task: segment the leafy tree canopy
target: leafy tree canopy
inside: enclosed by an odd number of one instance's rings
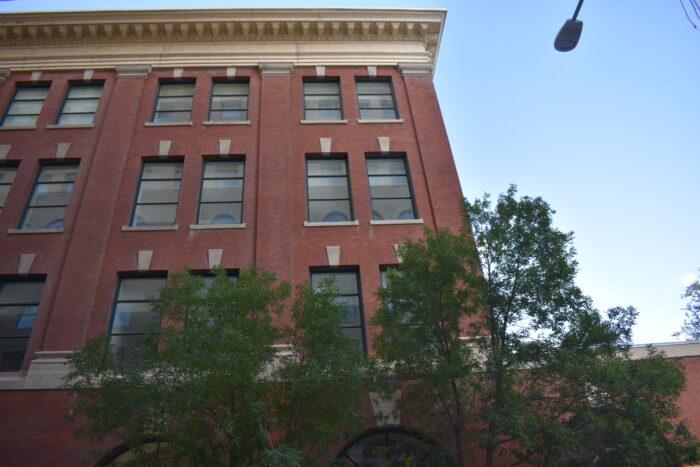
[[[687,301],[686,308],[686,319],[681,331],[692,339],[700,339],[700,280],[696,280],[686,288],[683,296]]]

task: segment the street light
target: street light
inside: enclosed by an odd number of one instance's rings
[[[584,0],[579,0],[573,16],[571,19],[566,20],[566,21],[559,31],[555,39],[554,46],[557,51],[566,52],[574,49],[576,46],[580,38],[583,26],[583,22],[576,19]]]

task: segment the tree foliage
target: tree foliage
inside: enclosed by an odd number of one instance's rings
[[[405,390],[403,402],[422,426],[443,439],[450,439],[458,463],[466,465],[465,453],[475,441],[485,450],[485,465],[505,462],[550,465],[677,465],[695,458],[696,444],[684,424],[671,421],[679,414],[675,402],[685,384],[681,368],[656,353],[643,360],[631,360],[628,351],[636,312],[632,307],[611,309],[601,314],[575,284],[576,264],[571,233],[562,233],[552,225],[553,210],[541,198],[517,197],[513,186],[493,206],[488,196],[465,205],[467,220],[461,234],[427,231],[425,240],[406,243],[401,252],[404,259],[398,273],[392,274],[387,288],[379,293],[385,302],[373,321],[382,328],[374,344],[388,371]],[[476,264],[475,250],[479,252],[480,268]]]
[[[696,280],[686,288],[683,297],[688,301],[685,308],[686,312],[686,319],[683,326],[682,331],[684,333],[692,339],[700,339],[700,280]]]
[[[276,284],[274,275],[253,266],[242,271],[236,282],[219,269],[212,284],[207,287],[202,278],[187,272],[173,275],[153,306],[162,319],[142,343],[141,357],[123,364],[125,355],[114,355],[108,335],[102,335],[88,342],[71,357],[67,385],[76,395],[71,417],[86,419],[80,433],[98,440],[112,436],[132,447],[136,451],[135,465],[151,464],[155,456],[174,465],[301,465],[320,458],[325,446],[353,429],[363,419],[359,408],[363,390],[364,355],[342,336],[339,327],[344,311],[335,301],[335,292],[330,286],[314,292],[307,283],[298,287],[292,301],[289,283]],[[290,306],[293,326],[289,328],[275,327],[275,318]],[[146,439],[157,439],[159,450],[145,450],[141,447]],[[291,349],[281,353],[279,343],[291,343]],[[308,397],[321,392],[326,397]]]

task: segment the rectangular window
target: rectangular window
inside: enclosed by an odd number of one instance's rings
[[[308,222],[334,222],[349,221],[353,219],[351,206],[346,163],[346,159],[331,158],[315,159],[307,159],[308,210]]]
[[[71,84],[58,117],[56,123],[60,125],[69,125],[92,124],[99,102],[102,90],[102,84],[84,84]]]
[[[356,82],[356,87],[360,113],[360,118],[369,120],[376,119],[398,119],[391,81],[387,79],[358,79]]]
[[[40,113],[49,90],[49,84],[42,85],[23,85],[16,88],[13,98],[7,110],[2,123],[2,127],[17,127],[32,126],[36,125],[38,117]]]
[[[246,121],[248,118],[248,103],[249,83],[246,81],[214,81],[212,88],[212,93],[209,117],[209,121]]]
[[[134,209],[131,222],[131,226],[168,226],[175,225],[176,213],[178,202],[180,186],[182,175],[182,162],[167,161],[163,162],[144,162],[143,166]]]
[[[198,218],[197,224],[242,224],[242,217],[243,182],[244,174],[244,161],[226,161],[220,160],[205,160],[204,164]]]
[[[344,318],[341,324],[341,331],[345,337],[355,343],[360,350],[366,350],[365,341],[363,317],[358,280],[358,273],[355,271],[335,271],[331,272],[323,271],[311,271],[311,284],[313,288],[319,288],[324,282],[335,279],[335,285],[339,292],[339,294],[336,300],[345,310]]]
[[[169,82],[160,84],[152,122],[163,123],[174,123],[187,122],[191,121],[191,113],[195,87],[194,82]]]
[[[304,120],[338,120],[342,119],[342,113],[339,83],[338,79],[314,79],[312,80],[305,80],[303,84],[304,96]]]
[[[16,166],[4,166],[0,165],[0,214],[2,211],[4,206],[10,189],[16,173]]]
[[[78,169],[78,163],[68,165],[45,165],[41,167],[32,192],[27,204],[23,219],[20,225],[20,229],[58,229],[63,227],[63,220]]]
[[[400,220],[416,218],[413,198],[406,166],[405,159],[400,157],[392,158],[367,158],[367,165],[373,220]]]
[[[162,277],[141,277],[137,278],[120,278],[117,293],[110,330],[110,341],[115,351],[120,352],[120,363],[128,365],[138,359],[142,351],[141,341],[146,334],[154,334],[153,324],[161,322],[159,315],[151,310],[151,304],[158,299],[161,289],[166,285],[166,279]]]
[[[44,280],[23,280],[21,281],[5,281],[0,283],[0,371],[16,371],[20,370],[25,354],[41,296]]]

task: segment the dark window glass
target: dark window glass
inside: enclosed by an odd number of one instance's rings
[[[444,450],[438,449],[432,444],[399,428],[389,428],[362,436],[349,445],[338,457],[333,465],[337,465],[341,467],[349,466],[396,466],[413,465],[419,467],[437,467],[454,464],[451,459],[447,458]]]
[[[310,222],[335,222],[352,220],[352,214],[346,164],[346,159],[307,159],[308,206],[308,218]]]
[[[28,280],[24,281],[8,281],[0,283],[0,371],[16,371],[20,369],[25,353],[38,308],[44,282],[43,280]]]
[[[328,272],[311,272],[311,286],[318,289],[324,282],[335,279],[335,285],[340,293],[336,299],[345,309],[345,315],[341,326],[341,330],[344,336],[356,344],[360,350],[364,350],[365,341],[362,310],[360,299],[358,281],[358,274],[354,271],[340,271]]]
[[[0,166],[0,214],[2,211],[4,206],[10,189],[16,173],[16,167],[12,166]]]
[[[388,80],[375,79],[377,80],[363,80],[356,81],[356,87],[361,119],[398,119],[391,82]]]
[[[248,117],[248,100],[249,86],[248,82],[233,81],[231,82],[214,82],[212,88],[212,93],[209,118],[210,121],[245,121]]]
[[[42,166],[27,204],[23,219],[20,225],[21,229],[61,228],[63,224],[63,219],[78,169],[78,164],[69,165],[50,165]]]
[[[243,161],[208,160],[204,162],[198,219],[197,224],[242,224],[242,210],[244,165]]]
[[[191,120],[191,112],[194,93],[194,83],[161,83],[159,89],[153,118],[153,122],[169,123],[188,122]]]
[[[61,110],[56,123],[60,125],[85,124],[92,124],[99,102],[102,90],[102,84],[92,84],[88,85],[82,84],[75,84],[70,86]]]
[[[342,119],[342,114],[339,84],[338,80],[324,79],[319,80],[309,80],[304,82],[304,119],[309,120],[338,120]]]
[[[180,182],[182,175],[182,162],[144,162],[131,224],[133,226],[161,226],[174,225],[179,196]]]
[[[367,163],[372,211],[372,219],[377,220],[391,220],[416,219],[414,204],[404,158],[368,158]]]
[[[160,277],[144,277],[140,278],[120,278],[110,331],[110,341],[114,349],[119,355],[120,363],[128,365],[138,359],[142,351],[142,342],[144,335],[155,332],[151,326],[160,321],[159,315],[151,310],[151,304],[159,297],[160,291],[165,285],[167,279]]]
[[[18,86],[11,102],[6,111],[2,124],[3,127],[14,127],[31,126],[36,125],[37,120],[40,113],[49,90],[49,85],[39,85],[37,86]]]

